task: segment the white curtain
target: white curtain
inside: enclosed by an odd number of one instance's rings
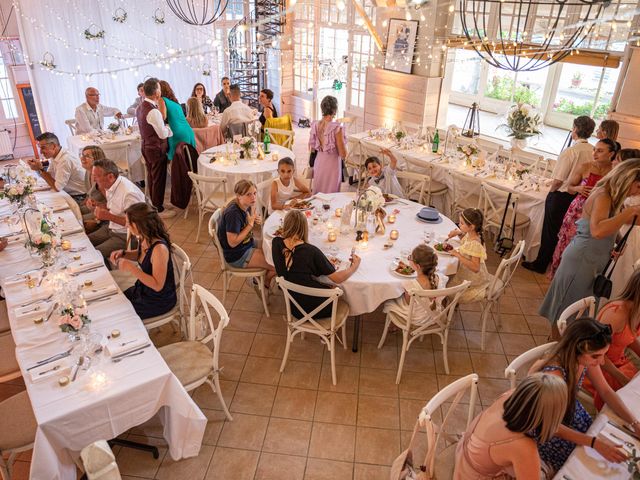
[[[54,131],[65,145],[69,131],[63,121],[74,117],[75,108],[85,101],[84,92],[88,86],[99,88],[102,104],[119,108],[124,114],[137,95],[136,86],[150,75],[170,82],[179,102],[186,102],[195,82],[202,82],[212,97],[221,87],[212,83],[212,77],[203,75],[203,65],[210,65],[214,76],[216,62],[214,26],[202,27],[188,25],[175,17],[163,0],[15,0],[22,41],[28,60],[33,65],[31,71],[33,92],[38,100],[43,131]],[[56,68],[50,71],[40,65],[46,52],[52,54]],[[126,21],[120,24],[112,19],[119,7],[127,13]],[[104,38],[88,40],[83,33],[86,29],[93,33],[104,30]],[[157,24],[153,17],[164,15],[165,24]],[[116,69],[126,69],[114,74],[95,74]],[[150,63],[131,71],[127,70],[146,63]],[[74,76],[60,71],[72,73],[80,72]],[[181,57],[170,60],[171,55]]]

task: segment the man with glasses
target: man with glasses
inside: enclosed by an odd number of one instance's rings
[[[44,158],[50,162],[46,169],[39,159],[32,159],[27,161],[31,169],[38,172],[43,179],[56,191],[66,191],[81,206],[86,197],[87,189],[84,170],[79,162],[60,146],[59,140],[56,135],[50,132],[45,132],[36,138],[40,152]]]
[[[122,114],[117,108],[105,106],[100,103],[100,93],[95,87],[88,87],[85,92],[86,102],[76,108],[75,114],[76,124],[76,134],[84,134],[99,131],[104,129],[104,117],[114,117],[118,119],[122,118]]]

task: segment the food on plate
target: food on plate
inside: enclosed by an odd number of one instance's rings
[[[291,208],[300,210],[304,210],[312,208],[312,206],[311,202],[304,200],[294,200],[296,199],[292,200],[290,204],[289,204]]]
[[[436,243],[434,246],[435,250],[442,252],[450,252],[454,247],[450,244],[445,242],[443,243]]]
[[[385,201],[385,203],[389,203],[397,199],[398,198],[396,195],[383,193],[383,197]]]
[[[395,272],[401,275],[412,275],[415,271],[412,267],[401,261],[399,261],[397,267],[395,268]]]

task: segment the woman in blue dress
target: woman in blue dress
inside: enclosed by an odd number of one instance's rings
[[[594,279],[604,268],[611,254],[617,232],[626,224],[630,224],[635,216],[640,214],[640,206],[628,207],[622,210],[624,200],[628,197],[640,194],[640,159],[632,159],[620,164],[599,181],[583,206],[582,216],[576,223],[578,231],[563,253],[560,264],[538,313],[549,320],[552,325],[552,338],[556,340],[559,336],[556,322],[563,311],[574,302],[593,294]]]
[[[168,147],[167,157],[170,162],[172,160],[177,146],[181,141],[190,144],[196,149],[195,136],[192,128],[187,121],[183,110],[168,82],[160,80],[161,93],[163,102],[159,103],[159,108],[170,127],[173,135],[168,138]]]
[[[618,395],[605,380],[601,369],[611,342],[611,328],[591,318],[583,317],[570,323],[559,341],[544,358],[534,364],[530,372],[542,371],[563,377],[567,385],[568,396],[567,409],[563,422],[552,439],[538,446],[540,457],[548,469],[555,471],[559,470],[577,445],[593,448],[605,458],[613,462],[623,462],[627,457],[626,451],[619,444],[615,444],[603,435],[593,436],[585,434],[593,421],[576,396],[586,374],[604,400],[615,413],[633,428],[636,433],[640,435],[640,421],[625,405]]]

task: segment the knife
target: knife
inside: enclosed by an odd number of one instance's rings
[[[128,351],[129,352],[119,354],[111,357],[111,360],[117,359],[131,354],[131,353],[139,351],[147,348],[151,346],[151,345],[152,344],[148,343],[144,345],[135,349]]]
[[[71,352],[70,351],[68,352],[63,352],[48,358],[49,359],[42,360],[38,362],[34,365],[26,369],[29,371],[35,368],[37,368],[41,366],[61,359],[70,356]]]

